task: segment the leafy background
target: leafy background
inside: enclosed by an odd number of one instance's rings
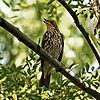
[[[4,0],[0,0],[0,16],[4,17],[6,19],[15,26],[17,27],[35,42],[38,43],[39,39],[42,40],[42,36],[46,31],[46,26],[43,22],[43,18],[50,19],[54,19],[57,23],[59,27],[59,29],[64,36],[65,37],[64,44],[64,52],[63,56],[62,63],[66,65],[67,68],[71,68],[74,73],[95,88],[99,90],[100,90],[100,77],[99,72],[100,72],[98,63],[97,62],[92,51],[87,42],[81,33],[76,26],[73,19],[72,18],[69,14],[61,5],[57,0]],[[18,41],[15,37],[8,33],[7,31],[0,27],[0,82],[0,98],[1,100],[5,99],[14,100],[39,100],[43,99],[56,100],[89,100],[87,99],[95,100],[94,98],[82,90],[80,89],[59,73],[57,73],[53,69],[51,80],[50,88],[48,89],[44,87],[40,88],[38,84],[41,73],[41,68],[40,62],[37,62],[37,59],[40,57],[37,55],[24,45]],[[99,29],[96,31],[98,32],[95,37],[94,35],[94,29],[97,23],[98,19],[97,17],[98,13],[92,9],[94,7],[95,1],[91,1],[91,3],[90,4],[88,0],[73,0],[70,4],[71,8],[76,12],[78,16],[80,21],[94,41],[100,52],[100,34]],[[66,3],[70,1],[66,0]]]

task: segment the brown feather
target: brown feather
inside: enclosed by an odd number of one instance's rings
[[[47,31],[44,35],[42,41],[42,48],[46,50],[52,57],[58,59],[60,61],[61,61],[63,53],[64,42],[64,38],[62,34],[60,32],[55,21],[51,20],[49,20],[43,19],[45,20],[44,22],[46,23],[47,27]],[[49,88],[50,81],[50,77],[53,66],[52,66],[47,62],[42,59],[41,62],[42,71],[42,75],[39,83],[39,86],[43,86],[43,85],[48,88]]]

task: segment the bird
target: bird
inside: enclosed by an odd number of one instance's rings
[[[54,20],[48,20],[44,18],[44,23],[46,24],[47,28],[47,30],[44,35],[42,39],[42,48],[54,58],[58,60],[59,61],[61,61],[63,53],[64,43],[64,37],[62,33],[60,32],[56,23]],[[42,59],[41,60],[42,74],[40,79],[39,84],[40,87],[45,86],[47,88],[49,88],[50,82],[50,78],[53,67],[50,63]]]

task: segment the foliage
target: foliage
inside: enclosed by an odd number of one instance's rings
[[[61,32],[64,34],[65,38],[65,45],[64,49],[65,48],[62,61],[67,67],[72,69],[72,70],[77,76],[85,81],[90,85],[91,85],[98,90],[100,90],[100,77],[99,72],[100,70],[93,53],[90,48],[88,44],[77,28],[73,22],[73,20],[63,8],[60,3],[57,2],[57,0],[5,0],[1,0],[0,3],[0,15],[8,20],[16,26],[35,42],[38,43],[40,37],[40,39],[41,39],[46,30],[46,27],[43,22],[43,18],[52,19],[56,20],[57,23]],[[6,31],[0,27],[0,82],[0,99],[3,98],[15,99],[16,98],[19,100],[29,99],[36,100],[46,99],[55,100],[73,100],[78,99],[82,100],[93,99],[92,96],[91,96],[80,89],[73,84],[67,79],[59,73],[56,73],[55,70],[52,72],[52,77],[50,87],[49,89],[45,88],[46,87],[40,88],[38,85],[41,70],[39,61],[37,63],[38,56],[32,52],[30,54],[30,50],[21,43],[14,37],[11,35]],[[89,0],[89,2],[85,3],[86,0],[65,0],[71,7],[76,13],[79,18],[80,21],[85,28],[89,33],[89,34],[93,39],[97,47],[100,48],[100,30],[97,23],[98,23],[98,9],[99,9],[97,5],[96,0]],[[73,66],[79,64],[74,69]],[[7,11],[6,12],[3,8],[7,9]],[[96,34],[95,32],[96,29]]]
[[[65,50],[69,52],[65,52],[65,57],[63,57],[63,63],[67,66],[71,66],[69,65],[74,64],[78,63],[82,65],[80,66],[84,66],[85,63],[88,62],[91,64],[94,62],[94,56],[88,44],[81,34],[77,29],[75,25],[73,24],[72,20],[69,16],[65,16],[65,10],[63,10],[61,4],[55,2],[58,2],[54,0],[47,0],[49,1],[43,0],[34,0],[30,2],[26,0],[21,0],[23,1],[17,0],[18,1],[10,0],[9,1],[3,0],[8,10],[8,13],[3,10],[3,6],[1,6],[0,15],[1,15],[7,19],[16,26],[28,36],[33,40],[36,42],[38,42],[39,38],[43,38],[42,37],[45,32],[46,28],[43,22],[43,18],[52,19],[56,20],[56,21],[58,24],[60,31],[64,34],[65,38]],[[0,32],[1,42],[2,47],[1,50],[3,54],[7,56],[6,58],[7,60],[5,63],[9,65],[10,64],[12,63],[12,59],[16,64],[16,59],[20,59],[20,61],[19,66],[22,62],[23,63],[24,58],[26,57],[29,52],[29,49],[24,46],[25,45],[19,43],[14,37],[10,35],[4,30],[0,28]],[[82,1],[84,0],[75,0],[71,2],[70,5],[73,9],[77,9],[76,12],[80,19],[80,20],[84,26],[91,34],[90,34],[93,38],[96,44],[98,43],[99,45],[99,39],[97,39],[94,37],[94,33],[93,33],[95,25],[96,25],[95,21],[91,21],[94,19],[94,20],[98,18],[95,17],[96,11],[92,11],[93,3],[92,1],[90,4],[86,3],[86,4]],[[20,55],[24,52],[25,57],[21,58]],[[69,55],[69,53],[70,52],[74,55]],[[93,17],[91,18],[89,17],[93,15]],[[67,2],[69,1],[67,0],[66,0]],[[75,3],[75,4],[73,3],[74,1]],[[99,35],[99,33],[96,34]],[[87,23],[89,22],[90,24]],[[74,4],[74,8],[73,6]],[[79,5],[79,9],[78,7]],[[66,24],[65,22],[66,20]],[[91,23],[91,27],[90,25]],[[92,59],[91,57],[92,55]],[[80,61],[81,59],[81,63]]]
[[[41,99],[54,100],[58,99],[65,100],[73,100],[78,99],[83,100],[87,100],[88,98],[93,99],[93,97],[83,91],[73,84],[67,79],[63,78],[63,76],[59,73],[55,73],[57,72],[53,71],[52,75],[57,74],[56,81],[53,80],[50,85],[50,88],[48,89],[44,87],[42,88],[38,86],[39,81],[38,77],[40,68],[38,67],[39,63],[36,59],[38,57],[36,57],[37,55],[32,52],[31,52],[29,56],[26,58],[26,62],[25,64],[21,66],[16,66],[15,64],[11,64],[13,65],[6,67],[8,66],[1,65],[0,70],[0,90],[0,96],[3,100],[5,98],[12,99],[16,99],[20,100],[25,99],[29,99],[36,100],[34,99],[41,100]],[[93,71],[89,71],[89,67],[90,67],[87,63],[83,68],[82,71],[77,74],[77,76],[81,78],[89,84],[93,86],[98,89],[100,86],[100,76],[98,76],[98,70],[94,71],[94,67],[91,67],[91,69]],[[86,75],[87,73],[88,75],[88,76]]]

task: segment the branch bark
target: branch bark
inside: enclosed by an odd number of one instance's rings
[[[76,25],[82,33],[85,38],[90,46],[99,64],[100,66],[100,54],[92,39],[89,35],[89,34],[82,25],[79,21],[79,20],[76,14],[64,0],[58,0],[66,9],[70,14],[74,20]]]
[[[20,41],[25,44],[25,45],[31,49],[39,55],[45,60],[46,60],[50,63],[61,73],[73,83],[80,88],[91,95],[98,100],[100,100],[99,97],[100,97],[100,93],[91,86],[90,86],[85,82],[84,82],[79,78],[75,76],[73,72],[69,69],[68,69],[61,63],[57,60],[52,58],[52,56],[51,56],[43,49],[37,44],[34,42],[23,33],[17,28],[11,24],[1,17],[0,18],[0,26],[7,30],[8,31],[13,35]]]

